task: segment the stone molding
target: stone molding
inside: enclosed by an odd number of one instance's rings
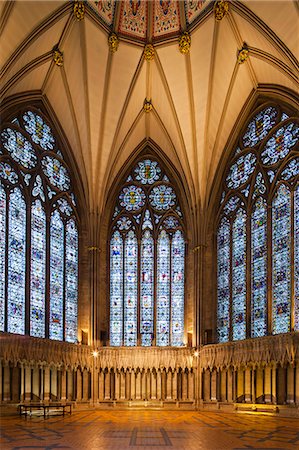
[[[200,364],[202,369],[223,369],[229,367],[239,368],[248,366],[255,367],[276,364],[282,366],[288,364],[292,365],[299,364],[299,333],[290,333],[273,336],[268,336],[240,341],[230,342],[222,344],[210,345],[204,346],[200,352]]]

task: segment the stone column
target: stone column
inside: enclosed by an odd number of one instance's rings
[[[264,370],[264,399],[265,403],[271,403],[272,399],[271,386],[272,382],[271,384],[271,368],[270,366],[266,366]]]
[[[271,391],[272,397],[271,399],[274,404],[278,403],[277,402],[277,395],[276,378],[277,375],[276,370],[276,365],[273,365],[271,372],[272,382],[272,387]],[[298,386],[299,388],[299,383]]]
[[[136,375],[134,370],[132,369],[131,373],[130,374],[130,399],[133,400],[136,398]]]
[[[89,397],[89,373],[87,369],[84,369],[83,372],[83,401],[86,402],[88,401]]]
[[[67,372],[67,399],[69,400],[73,400],[74,398],[74,389],[73,380],[74,374],[73,370],[68,369]]]
[[[228,402],[234,402],[234,385],[233,387],[234,381],[234,372],[232,368],[228,368],[227,371],[227,398]]]
[[[33,370],[32,389],[32,398],[35,402],[36,401],[40,400],[40,369],[37,367],[36,366]]]
[[[220,401],[222,402],[226,402],[227,400],[227,394],[226,390],[227,384],[227,371],[226,369],[222,369],[219,374],[220,374]]]
[[[195,400],[194,391],[194,387],[195,380],[194,373],[190,368],[188,375],[188,399],[192,401]]]
[[[148,386],[147,381],[148,371],[145,369],[144,369],[141,374],[141,397],[143,400],[147,400],[148,399],[147,384]]]
[[[251,386],[251,379],[252,377],[251,372],[251,368],[249,367],[248,366],[245,370],[245,402],[247,403],[251,403],[252,399]]]
[[[211,373],[211,401],[216,401],[217,399],[216,391],[217,383],[217,371],[214,369]]]
[[[22,363],[20,370],[20,400],[23,401],[25,400],[25,369]],[[1,384],[1,389],[2,387],[2,382]]]
[[[25,401],[30,401],[32,396],[31,387],[31,368],[27,366],[26,365],[25,372]]]
[[[182,373],[182,400],[187,400],[188,396],[188,374],[187,374],[185,369]]]
[[[64,401],[66,400],[67,386],[67,373],[65,369],[64,368],[61,372],[61,381],[60,379],[61,385],[61,400]]]
[[[161,401],[161,373],[160,368],[157,372],[157,400]]]
[[[120,373],[120,400],[125,400],[126,388],[126,372],[123,370],[121,370]]]
[[[3,388],[3,401],[6,402],[10,401],[11,399],[11,395],[10,376],[10,367],[7,365],[5,365],[4,368]],[[27,398],[26,399],[27,401]]]
[[[256,403],[256,369],[254,366],[251,371],[251,385],[252,399],[252,403]]]
[[[140,369],[136,375],[136,399],[140,400],[141,398],[141,374]]]
[[[57,400],[57,370],[58,369],[55,368],[51,369],[51,400]]]
[[[125,373],[125,398],[128,400],[132,399],[131,398],[131,374],[130,370],[126,370]]]
[[[153,399],[157,399],[157,372],[155,371],[151,371],[151,398]]]
[[[299,362],[295,368],[295,384],[296,388],[295,395],[295,402],[298,407],[299,405]]]
[[[104,374],[104,399],[106,400],[110,400],[110,391],[111,383],[110,372],[108,369]]]
[[[177,371],[176,368],[173,373],[172,384],[173,400],[178,400],[178,391],[177,386],[178,382]]]
[[[295,386],[295,378],[294,367],[290,366],[288,366],[287,369],[287,403],[290,404],[294,404],[295,398],[295,394],[294,390]]]
[[[80,368],[77,369],[76,378],[76,384],[77,382],[76,391],[76,401],[82,402],[82,373]]]
[[[171,400],[172,398],[172,371],[170,370],[169,369],[166,373],[167,380],[166,381],[166,398],[167,400]]]
[[[99,400],[100,402],[104,400],[104,374],[103,370],[100,370],[99,375]]]
[[[262,368],[257,368],[256,371],[256,402],[259,403],[263,403],[264,401],[264,372]]]
[[[13,367],[12,370],[12,401],[15,402],[19,402],[20,400],[20,368],[18,367]],[[1,395],[0,397],[0,403],[1,401]],[[1,368],[0,366],[0,370],[1,372]],[[1,379],[0,381],[1,383]]]
[[[204,373],[203,374],[203,391],[204,389],[203,395],[203,399],[206,401],[210,401],[211,399],[211,373],[209,369],[205,369]]]
[[[243,370],[240,368],[239,367],[237,374],[237,401],[242,402],[244,399],[244,370]]]

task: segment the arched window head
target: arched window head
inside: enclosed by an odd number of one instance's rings
[[[244,128],[233,151],[224,175],[217,231],[217,327],[219,342],[264,336],[270,333],[276,334],[299,329],[299,205],[298,201],[299,163],[299,122],[293,111],[288,111],[276,104],[262,104],[254,113]]]
[[[153,157],[146,157],[136,163],[120,189],[111,221],[110,253],[110,345],[115,346],[153,346],[182,346],[184,339],[184,296],[185,242],[183,227],[183,216],[175,189],[162,167]]]
[[[42,112],[32,107],[19,112],[11,121],[2,124],[1,131],[0,164],[0,330],[9,332],[72,342],[77,342],[78,255],[78,220],[76,210],[76,201],[71,182],[71,173],[65,160],[58,140]]]

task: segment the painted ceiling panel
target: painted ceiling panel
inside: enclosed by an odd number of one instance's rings
[[[33,1],[27,2],[21,0],[13,2],[13,6],[7,20],[1,39],[1,65],[5,63],[18,46],[27,38],[28,34],[50,15],[60,7],[65,5],[65,2],[47,1]]]
[[[188,60],[188,56],[181,54],[177,45],[173,45],[170,47],[159,48],[157,53],[161,62],[162,68],[166,78],[174,104],[175,111],[178,118],[186,149],[193,166],[196,155],[194,153],[196,150],[193,145],[191,108],[190,99],[191,76],[187,69]],[[153,91],[153,97],[156,95]]]
[[[5,72],[2,79],[2,83],[4,84],[17,73],[17,72],[35,59],[37,59],[41,56],[52,51],[53,47],[57,44],[59,40],[67,20],[67,16],[63,16],[59,21],[54,24],[51,28],[47,30],[35,39],[29,41],[27,46],[25,50],[21,52],[21,54],[15,57]]]
[[[252,0],[243,0],[243,3],[259,17],[264,21],[266,25],[272,29],[277,35],[295,55],[298,60],[299,54],[299,34],[298,15],[299,11],[298,2],[291,0],[275,0],[277,1],[269,0],[264,1],[262,0],[258,1]]]
[[[122,42],[117,52],[111,55],[111,68],[108,87],[104,95],[107,96],[107,100],[105,112],[101,123],[102,141],[100,135],[100,141],[98,153],[100,163],[98,167],[97,177],[101,178],[105,173],[110,156],[110,152],[117,126],[131,82],[142,54],[142,49]]]
[[[84,92],[87,97],[89,105],[90,127],[90,140],[92,163],[93,169],[95,172],[98,153],[98,148],[100,137],[102,108],[103,102],[105,78],[108,56],[109,52],[106,34],[89,20],[84,20],[85,34],[85,45],[82,44],[83,51],[86,55],[86,66],[87,82],[84,88]]]
[[[83,185],[89,189],[89,195],[90,201],[92,204],[93,197],[91,189],[92,184],[86,175],[86,171],[85,166],[88,155],[86,152],[82,152],[79,137],[74,120],[74,116],[72,114],[72,109],[69,103],[69,99],[66,93],[63,78],[62,71],[60,67],[55,66],[52,72],[50,81],[47,85],[45,94],[53,109],[60,123],[72,151],[83,181]]]
[[[35,66],[35,68],[31,71],[26,73],[24,77],[16,84],[12,85],[12,88],[7,91],[7,96],[18,94],[32,90],[40,90],[50,66],[51,62],[49,61],[39,66]]]

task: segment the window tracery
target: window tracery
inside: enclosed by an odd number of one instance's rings
[[[219,342],[263,336],[269,333],[277,334],[299,329],[298,263],[298,226],[299,130],[298,119],[291,111],[285,112],[278,104],[264,104],[259,107],[248,122],[236,145],[224,178],[217,232],[217,304],[218,318],[217,329]],[[269,318],[267,311],[271,311]]]
[[[185,243],[181,211],[175,190],[159,163],[151,157],[146,157],[136,163],[120,191],[112,217],[110,245],[110,346],[134,346],[138,345],[147,346],[155,345],[162,346],[182,346],[184,335],[184,289]]]
[[[33,107],[19,112],[15,118],[1,126],[0,172],[0,314],[1,312],[0,330],[9,332],[72,342],[77,342],[78,252],[78,218],[74,204],[75,198],[72,188],[70,173],[56,139],[42,112]]]

